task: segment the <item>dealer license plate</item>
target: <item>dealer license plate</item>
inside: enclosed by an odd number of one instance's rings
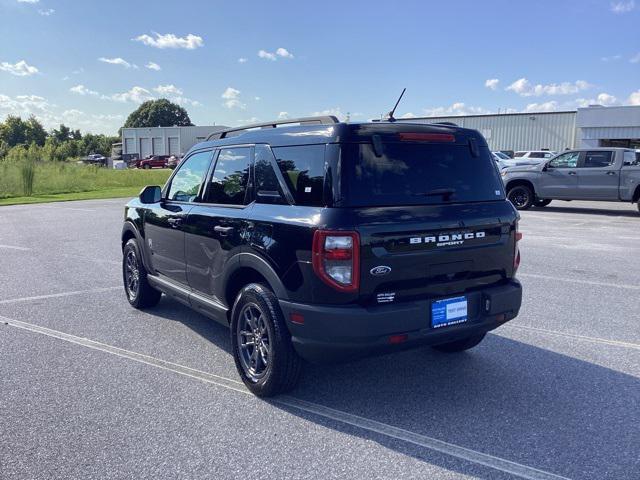
[[[431,326],[435,329],[467,322],[467,299],[463,296],[435,301],[431,304]]]

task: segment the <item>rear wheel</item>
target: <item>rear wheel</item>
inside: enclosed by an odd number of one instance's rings
[[[550,204],[552,200],[550,199],[536,199],[534,203],[534,206],[540,208],[545,207]]]
[[[145,169],[149,169],[152,167],[148,164],[146,164],[142,167]]]
[[[142,262],[139,248],[136,240],[132,238],[126,242],[123,252],[123,279],[125,291],[129,303],[134,307],[140,309],[146,308],[154,306],[160,301],[161,293],[153,288],[148,282],[147,277],[147,272]]]
[[[510,189],[507,195],[508,198],[517,210],[525,210],[529,209],[532,205],[534,201],[534,194],[532,190],[529,186],[525,185],[517,185]]]
[[[302,360],[294,350],[289,332],[275,295],[266,287],[260,284],[250,284],[242,289],[233,305],[231,324],[231,336],[234,360],[238,371],[246,387],[254,394],[261,397],[267,397],[286,392],[294,388],[298,382],[302,368]]]
[[[484,338],[486,334],[484,332],[483,334],[475,335],[451,342],[443,344],[432,346],[433,349],[443,352],[452,353],[461,352],[472,348],[478,345]]]

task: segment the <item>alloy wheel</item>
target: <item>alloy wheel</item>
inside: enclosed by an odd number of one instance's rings
[[[254,303],[249,303],[242,308],[237,325],[237,338],[240,362],[245,373],[252,382],[257,382],[266,375],[270,365],[271,353],[270,328],[267,322],[266,317],[259,306]]]

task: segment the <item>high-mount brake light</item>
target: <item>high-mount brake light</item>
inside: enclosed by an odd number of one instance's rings
[[[345,292],[356,292],[359,288],[360,273],[359,236],[357,232],[339,231],[328,231],[318,230],[314,233],[312,251],[312,263],[314,271],[324,282],[337,290]]]
[[[408,141],[419,142],[423,141],[430,142],[455,142],[455,137],[453,134],[443,133],[429,133],[407,132],[403,132],[398,134],[401,141]]]

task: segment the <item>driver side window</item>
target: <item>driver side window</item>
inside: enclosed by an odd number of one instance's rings
[[[195,201],[206,173],[210,165],[211,151],[205,151],[193,154],[182,163],[173,178],[168,192],[167,199],[182,202],[191,202]]]
[[[578,152],[569,152],[560,155],[551,160],[548,165],[553,168],[576,168],[577,166],[580,153]]]

